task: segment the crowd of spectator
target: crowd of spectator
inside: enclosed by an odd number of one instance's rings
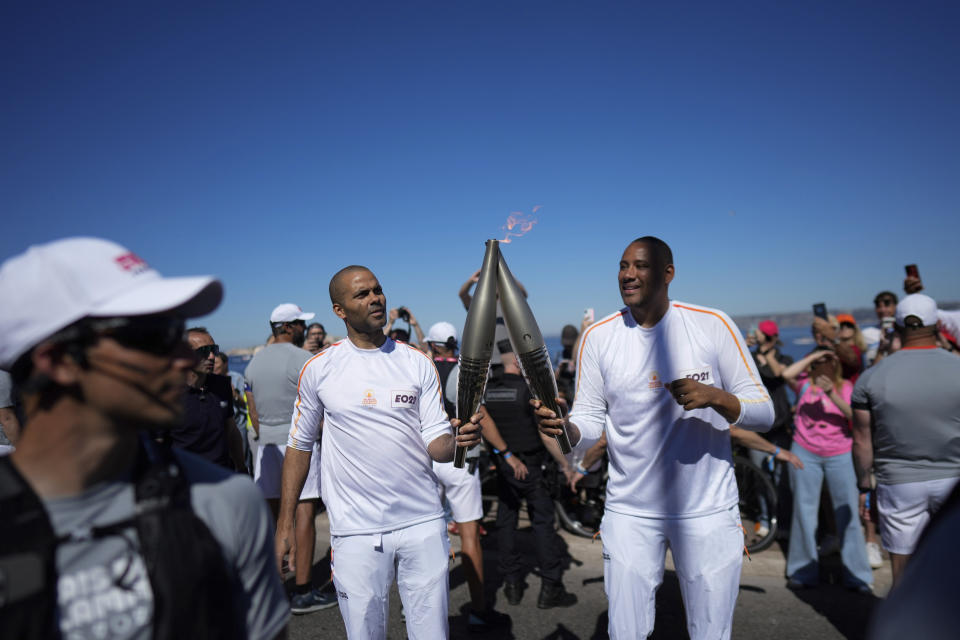
[[[745,337],[775,413],[772,428],[760,435],[731,426],[732,444],[745,447],[777,487],[778,501],[752,525],[764,536],[776,509],[785,548],[787,587],[798,590],[817,588],[821,580],[820,557],[837,552],[841,558],[844,585],[857,592],[872,593],[873,571],[882,566],[884,552],[891,561],[894,584],[909,580],[926,592],[947,586],[916,577],[936,570],[927,553],[915,567],[910,562],[939,509],[957,502],[956,487],[960,474],[959,312],[941,311],[913,275],[904,282],[904,297],[885,290],[874,297],[878,326],[861,328],[850,313],[815,317],[810,328],[815,347],[796,361],[784,352],[778,324],[766,319]],[[193,360],[186,373],[183,416],[163,431],[161,438],[222,468],[252,476],[276,519],[279,513],[284,455],[302,367],[336,341],[295,304],[281,304],[270,314],[270,336],[243,372],[232,371],[211,330],[196,325],[183,332]],[[541,588],[537,603],[542,608],[573,605],[577,598],[562,585],[562,550],[556,537],[554,507],[542,474],[553,468],[573,493],[590,474],[601,474],[606,463],[607,433],[584,455],[561,454],[554,441],[539,434],[528,391],[502,322],[498,319],[495,355],[480,422],[496,474],[498,501],[495,528],[499,551],[498,569],[508,604],[520,604],[526,587],[524,565],[515,550],[515,531],[522,501],[528,506],[535,536]],[[474,452],[465,480],[437,461],[433,465],[450,512],[450,532],[462,536],[462,556],[471,595],[468,626],[482,629],[499,623],[485,601],[481,539],[484,513],[478,510],[480,481]],[[320,470],[322,442],[318,441],[295,513],[296,558],[288,557],[293,583],[290,608],[296,615],[338,605],[327,576],[314,577],[315,513],[323,509]],[[448,417],[456,418],[457,330],[450,322],[435,322],[425,335],[417,318],[407,306],[389,309],[383,333],[423,351],[436,365]],[[575,407],[579,341],[595,320],[590,308],[577,326],[564,325],[554,363],[558,394]],[[15,450],[25,419],[8,373],[0,371],[0,454]],[[458,291],[465,308],[469,308],[476,273]]]

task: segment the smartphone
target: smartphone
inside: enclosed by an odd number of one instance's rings
[[[595,313],[593,308],[586,308],[584,312],[584,319],[590,323],[593,323],[595,318]]]
[[[813,306],[813,310],[814,316],[827,320],[828,318],[827,311],[825,303],[815,303]]]
[[[918,268],[916,264],[909,264],[905,266],[906,276],[919,279],[920,278]]]
[[[894,317],[884,317],[881,321],[881,327],[882,331],[885,335],[889,335],[893,333],[894,329],[895,319]]]

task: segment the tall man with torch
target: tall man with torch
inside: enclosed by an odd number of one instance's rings
[[[302,370],[282,474],[281,502],[276,535],[277,562],[288,552],[290,565],[295,561],[294,513],[309,466],[313,443],[324,426],[321,474],[322,497],[329,513],[334,576],[341,612],[349,638],[385,638],[390,587],[396,572],[409,638],[448,638],[448,539],[431,460],[445,462],[453,459],[455,446],[469,447],[480,443],[479,413],[460,427],[456,438],[444,411],[436,368],[426,355],[410,346],[393,341],[381,332],[386,320],[386,300],[377,278],[367,267],[348,266],[333,276],[329,289],[334,313],[344,321],[348,336],[309,359]]]
[[[568,417],[561,418],[541,404],[537,410],[542,433],[558,436],[563,425],[576,449],[586,450],[603,435],[605,414],[612,422],[606,434],[610,464],[602,534],[605,590],[609,601],[610,638],[646,638],[654,628],[655,592],[662,580],[666,548],[671,548],[687,615],[687,625],[691,640],[729,638],[740,577],[743,544],[728,425],[761,432],[770,428],[774,415],[771,402],[737,327],[723,311],[669,300],[668,287],[675,274],[671,249],[662,240],[648,235],[629,243],[620,260],[618,281],[625,308],[591,326],[581,339],[575,407]]]

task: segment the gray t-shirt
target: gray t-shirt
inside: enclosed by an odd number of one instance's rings
[[[231,473],[188,452],[175,451],[191,486],[191,503],[196,514],[207,526],[223,550],[228,566],[238,577],[242,591],[234,595],[240,611],[245,612],[248,638],[274,638],[286,624],[290,608],[275,566],[272,519],[260,491],[247,477]],[[151,636],[153,602],[151,585],[140,553],[136,530],[132,527],[122,534],[61,543],[57,549],[58,591],[61,630],[64,638],[71,640],[103,638],[148,640]],[[100,483],[77,496],[44,502],[56,534],[63,535],[91,526],[112,524],[133,516],[135,487],[128,482]]]
[[[299,376],[304,364],[314,355],[289,343],[270,344],[258,352],[249,363],[245,372],[245,378],[252,391],[260,423],[260,445],[270,444],[286,445],[296,398]]]
[[[853,391],[851,404],[854,409],[870,409],[872,416],[875,472],[879,483],[892,484],[933,480],[960,476],[960,358],[938,348],[901,350],[887,357],[861,374]]]

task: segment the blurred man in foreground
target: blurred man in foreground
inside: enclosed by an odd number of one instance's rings
[[[0,595],[0,634],[13,638],[85,637],[174,638],[272,638],[285,636],[288,607],[271,558],[271,519],[259,493],[250,481],[190,453],[157,443],[157,434],[182,420],[184,383],[198,357],[182,340],[185,319],[215,310],[222,296],[221,282],[209,277],[163,278],[135,254],[111,242],[92,238],[72,238],[34,247],[0,266],[0,368],[9,369],[24,398],[26,424],[14,455],[0,459]]]

